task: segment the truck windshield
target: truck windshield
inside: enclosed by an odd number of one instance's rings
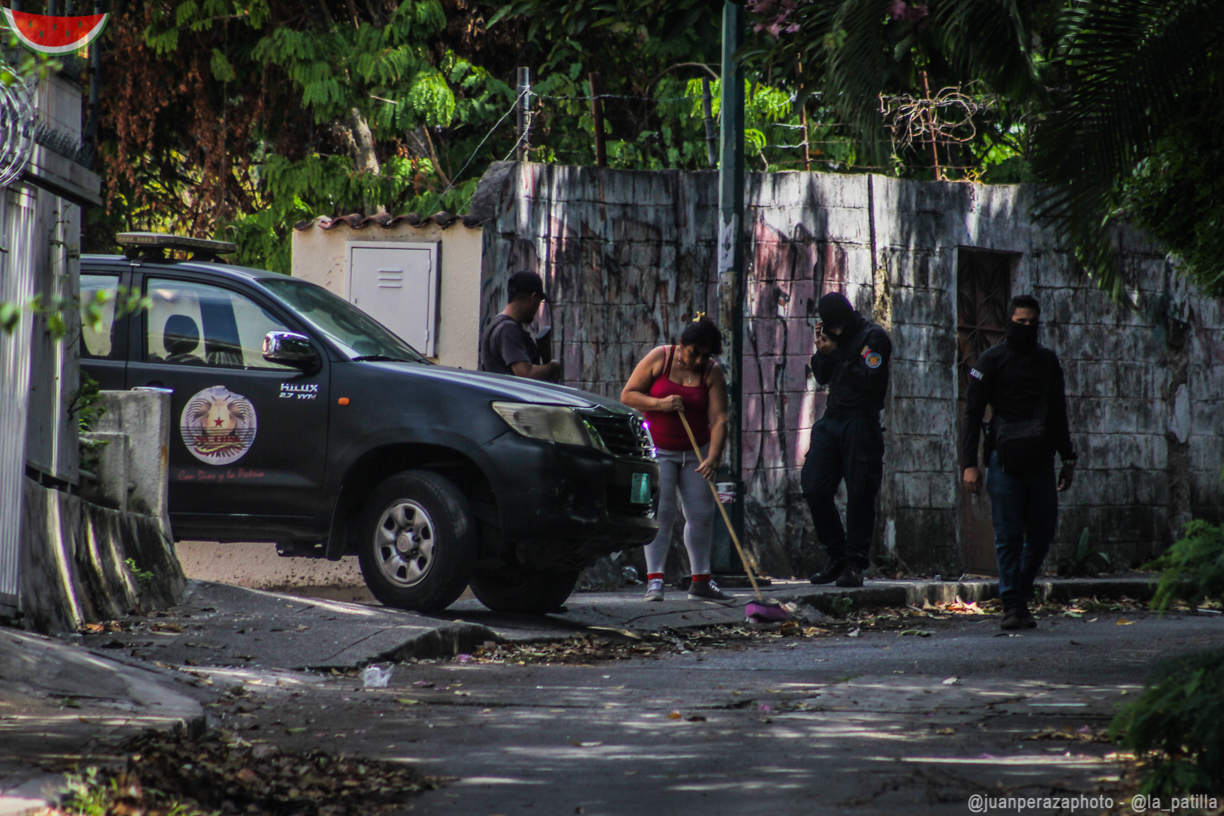
[[[289,278],[276,279],[262,279],[260,283],[295,310],[300,316],[333,342],[352,360],[386,360],[429,363],[427,358],[355,306],[317,285]]]

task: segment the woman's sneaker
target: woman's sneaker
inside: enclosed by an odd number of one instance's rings
[[[715,581],[711,579],[707,581],[693,581],[690,585],[688,593],[688,599],[693,600],[709,600],[722,602],[734,600],[734,597],[720,590]]]
[[[646,602],[662,602],[664,599],[664,580],[656,578],[648,580],[647,590],[643,600]]]

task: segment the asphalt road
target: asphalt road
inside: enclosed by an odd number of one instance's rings
[[[970,796],[1121,796],[1114,745],[1091,739],[1105,729],[1119,704],[1135,698],[1149,669],[1162,657],[1224,643],[1224,615],[1159,617],[1147,612],[1105,612],[1043,620],[1041,629],[1001,637],[997,616],[915,621],[916,630],[839,632],[811,637],[750,639],[715,648],[671,649],[646,658],[553,665],[534,664],[530,652],[497,664],[455,658],[396,664],[386,688],[365,688],[361,677],[247,669],[206,671],[215,684],[242,681],[248,693],[212,707],[217,723],[250,739],[302,750],[317,748],[418,764],[425,772],[453,778],[447,785],[412,800],[407,811],[416,814],[663,814],[968,813]],[[1034,808],[1022,812],[1101,812],[1102,807]]]

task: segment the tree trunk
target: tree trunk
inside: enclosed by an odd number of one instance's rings
[[[352,108],[347,123],[350,139],[350,149],[353,156],[355,173],[377,175],[381,172],[375,149],[374,140],[366,119],[357,108]],[[367,196],[363,201],[366,215],[382,213],[386,210],[381,203],[373,204]]]

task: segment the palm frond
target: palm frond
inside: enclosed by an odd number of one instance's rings
[[[1038,216],[1052,219],[1059,232],[1075,246],[1080,262],[1101,287],[1121,301],[1127,297],[1115,249],[1117,224],[1115,213],[1121,183],[1147,154],[1177,109],[1179,95],[1195,82],[1197,68],[1224,40],[1224,15],[1213,0],[1091,0],[1068,10],[1064,23],[1069,33],[1055,63],[1065,74],[1066,91],[1055,99],[1055,110],[1034,133],[1032,163],[1038,180],[1049,186],[1038,198]]]

